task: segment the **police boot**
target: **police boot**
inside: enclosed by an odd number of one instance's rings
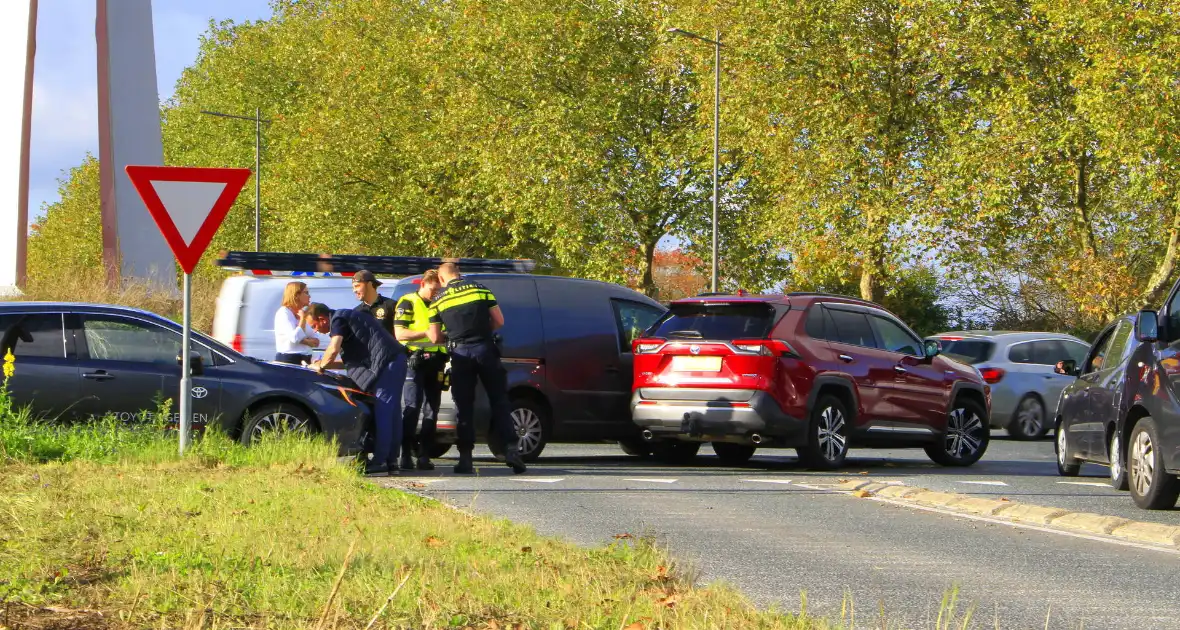
[[[526,472],[527,468],[522,458],[518,447],[514,445],[507,448],[505,454],[505,464],[512,469],[515,474],[521,474]]]
[[[412,449],[411,445],[403,445],[402,454],[400,461],[400,468],[403,470],[413,470],[415,466],[413,458]]]
[[[469,449],[468,451],[460,451],[460,454],[458,463],[454,468],[454,472],[457,474],[474,474],[475,471],[473,466],[472,457],[472,453]]]
[[[427,471],[436,469],[434,465],[428,457],[424,456],[420,456],[417,461],[417,469],[423,471]]]

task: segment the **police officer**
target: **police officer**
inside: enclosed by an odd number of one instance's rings
[[[505,444],[505,462],[519,475],[527,470],[519,452],[519,441],[514,430],[508,401],[506,375],[493,339],[493,332],[504,325],[504,317],[492,292],[480,284],[462,277],[455,263],[442,263],[438,271],[444,290],[431,306],[428,333],[429,340],[437,344],[446,339],[451,363],[451,392],[456,408],[460,458],[455,473],[474,474],[472,458],[475,436],[473,420],[476,378],[483,384],[491,407],[491,426]]]
[[[310,323],[317,332],[330,335],[330,341],[320,360],[310,363],[309,367],[319,372],[330,368],[345,367],[349,376],[361,389],[376,397],[374,413],[375,436],[372,457],[366,468],[366,474],[398,474],[396,457],[401,441],[401,423],[394,420],[400,411],[400,400],[406,374],[406,354],[401,344],[372,317],[356,310],[340,309],[334,311],[322,303],[311,303],[308,308]]]
[[[429,454],[434,444],[438,412],[442,391],[441,374],[447,360],[443,345],[431,343],[427,337],[429,326],[429,307],[435,295],[442,287],[437,271],[429,270],[422,275],[418,291],[404,295],[397,303],[394,322],[394,333],[397,340],[405,344],[409,357],[409,367],[403,392],[402,429],[403,433],[401,469],[415,468],[413,457],[415,446],[417,449],[417,469],[422,470],[434,470]],[[420,436],[416,436],[420,411],[422,416],[422,430]]]
[[[370,270],[360,270],[355,273],[352,280],[352,287],[355,295],[361,303],[356,306],[355,310],[368,313],[375,317],[390,334],[394,334],[394,327],[396,302],[388,297],[380,295],[376,288],[382,284]]]

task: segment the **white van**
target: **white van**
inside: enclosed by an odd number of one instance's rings
[[[337,274],[259,276],[242,274],[227,278],[223,281],[216,305],[213,327],[213,337],[245,355],[268,361],[274,360],[276,353],[273,325],[275,314],[281,305],[283,293],[288,282],[297,281],[307,283],[312,302],[321,302],[334,309],[354,307],[359,303],[353,292],[351,278]],[[383,283],[378,289],[379,294],[395,298],[396,278],[379,278]],[[321,345],[314,353],[318,357],[329,342],[326,335],[318,335]]]

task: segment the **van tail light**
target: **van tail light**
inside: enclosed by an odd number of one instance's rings
[[[634,354],[649,354],[657,352],[667,341],[661,338],[639,338],[632,341],[632,350]]]
[[[231,341],[231,348],[237,352],[244,354],[244,345],[243,336],[240,334],[235,334]]]
[[[991,367],[983,368],[979,370],[980,374],[985,382],[989,384],[994,384],[999,382],[1004,377],[1005,373],[1003,369]]]
[[[759,354],[765,356],[798,356],[790,344],[785,341],[777,339],[755,339],[753,340],[736,340],[731,344],[738,350],[745,353]]]

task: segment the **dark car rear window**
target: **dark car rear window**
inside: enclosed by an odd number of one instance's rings
[[[984,362],[991,358],[995,346],[991,341],[976,340],[948,340],[935,338],[942,344],[942,354],[959,361],[969,364],[976,364]]]
[[[730,340],[748,338],[765,338],[774,324],[774,307],[764,303],[691,303],[687,304],[673,304],[668,316],[657,325],[649,335],[667,339],[693,339]]]

